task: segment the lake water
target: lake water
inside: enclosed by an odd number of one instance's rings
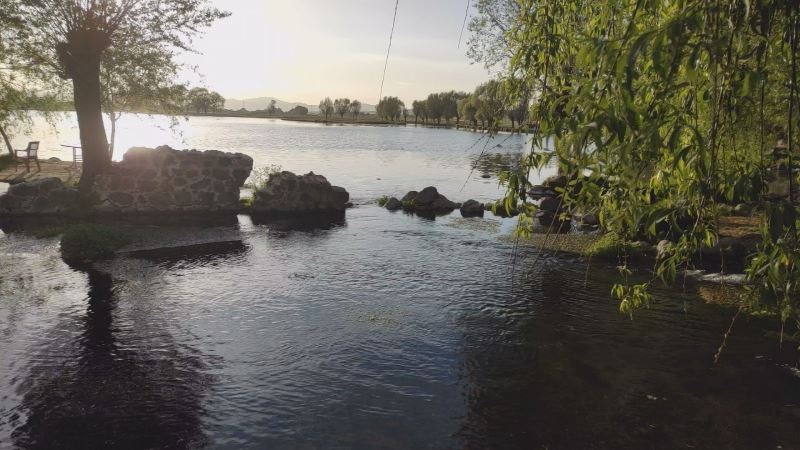
[[[654,307],[631,318],[619,314],[608,293],[616,277],[614,268],[518,248],[505,237],[514,226],[513,219],[461,219],[457,213],[432,219],[385,211],[373,204],[376,197],[434,185],[454,201],[500,197],[495,168],[512,164],[526,145],[522,137],[502,135],[486,145],[488,158],[470,175],[483,146],[481,135],[453,130],[312,125],[256,120],[201,118],[184,125],[185,146],[168,134],[131,126],[121,137],[121,142],[241,151],[253,156],[257,165],[276,164],[297,172],[312,170],[349,189],[357,205],[343,219],[325,222],[256,221],[245,215],[203,223],[121,225],[140,234],[132,251],[90,268],[67,266],[58,256],[58,238],[36,238],[34,224],[4,224],[0,249],[0,448],[232,448],[308,449],[503,448],[800,448],[800,391],[795,344],[778,345],[774,320],[739,317],[719,365],[712,360],[735,311],[701,302],[694,295],[656,290]],[[206,244],[163,250],[180,242]],[[60,136],[45,143],[67,141],[65,125]]]

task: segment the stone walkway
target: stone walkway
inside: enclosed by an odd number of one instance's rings
[[[66,183],[76,183],[80,177],[81,169],[80,163],[75,167],[71,161],[62,161],[40,160],[41,169],[37,168],[35,163],[31,163],[30,172],[26,171],[26,167],[22,163],[18,165],[13,164],[0,171],[0,182],[8,183],[20,180],[29,181],[44,178],[55,177],[59,178]]]

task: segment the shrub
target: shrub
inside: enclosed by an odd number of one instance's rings
[[[0,155],[0,170],[3,170],[8,167],[13,163],[14,163],[14,158],[12,155],[8,154],[2,154],[4,155]]]
[[[124,233],[116,229],[107,226],[91,224],[81,224],[68,227],[61,238],[60,244],[62,257],[69,261],[92,261],[110,258],[114,256],[115,251],[130,243],[130,238]]]

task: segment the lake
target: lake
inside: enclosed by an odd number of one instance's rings
[[[800,384],[795,343],[778,344],[774,320],[739,317],[719,365],[712,361],[736,310],[704,303],[689,291],[655,289],[653,307],[630,318],[619,313],[608,292],[617,275],[613,266],[516,247],[509,237],[515,219],[462,219],[458,213],[429,219],[378,208],[375,198],[433,185],[454,201],[501,198],[497,169],[513,166],[527,146],[524,136],[503,134],[491,140],[471,132],[415,127],[329,126],[255,119],[195,118],[181,125],[182,137],[156,127],[145,117],[130,117],[121,130],[120,148],[139,145],[240,151],[253,156],[257,167],[275,164],[296,172],[314,171],[349,190],[356,205],[343,220],[317,221],[256,220],[246,215],[204,222],[120,224],[141,234],[131,251],[91,267],[70,267],[59,258],[57,237],[34,237],[35,225],[5,224],[0,246],[0,448],[231,448],[309,449],[502,448],[800,448]],[[43,143],[44,155],[65,157],[56,145],[75,141],[68,118],[56,134],[40,127],[35,134]]]

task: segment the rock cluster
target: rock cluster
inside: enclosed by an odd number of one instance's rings
[[[443,195],[439,193],[435,187],[429,186],[420,191],[410,191],[403,196],[400,200],[394,197],[389,198],[384,207],[390,210],[396,210],[401,209],[422,214],[445,214],[461,207],[461,204],[453,202]]]
[[[13,184],[9,187],[7,193],[0,197],[0,215],[28,215],[51,214],[62,214],[72,212],[78,205],[78,193],[76,189],[65,186],[60,179],[54,177]]]
[[[314,174],[313,172],[300,176],[288,171],[284,171],[279,173],[271,175],[266,185],[254,193],[252,211],[258,213],[295,214],[325,212],[342,212],[348,207],[349,195],[344,188],[337,186],[332,186],[324,176]]]

